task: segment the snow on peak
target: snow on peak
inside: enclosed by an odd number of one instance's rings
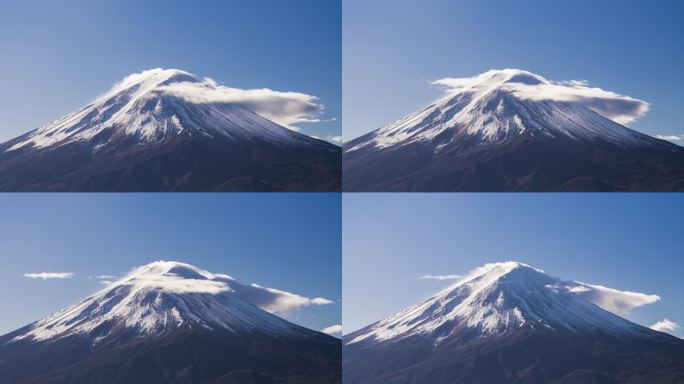
[[[145,70],[139,73],[135,73],[127,76],[118,83],[114,85],[110,91],[100,98],[107,98],[119,93],[130,89],[136,86],[136,93],[138,97],[146,93],[151,91],[157,87],[174,83],[187,82],[199,82],[203,80],[195,76],[188,72],[176,69],[169,69],[156,68]]]
[[[484,337],[504,335],[521,328],[556,330],[575,332],[600,330],[608,333],[639,332],[641,327],[597,306],[597,296],[585,295],[586,292],[594,290],[597,286],[576,282],[563,281],[549,276],[541,270],[519,262],[510,261],[489,264],[476,268],[454,284],[424,302],[392,315],[355,333],[348,344],[361,342],[380,343],[416,335],[421,335],[432,338],[436,344],[450,338],[465,335],[469,337]],[[638,294],[643,302],[634,306],[654,301],[653,295]],[[635,293],[613,290],[623,295]]]
[[[372,148],[384,148],[404,145],[418,142],[432,144],[437,152],[450,145],[473,139],[480,145],[508,142],[522,136],[533,136],[551,138],[568,138],[572,140],[594,140],[598,138],[623,145],[643,142],[646,136],[622,126],[645,114],[648,109],[648,102],[589,86],[586,81],[573,80],[562,82],[554,82],[531,72],[518,69],[489,70],[473,77],[438,79],[431,84],[447,88],[447,95],[420,111],[393,122],[364,137],[346,151],[351,152],[368,146]]]
[[[137,268],[124,277],[112,284],[116,286],[130,286],[137,290],[157,290],[166,292],[181,293],[206,293],[217,294],[223,292],[231,292],[232,290],[229,284],[233,279],[227,275],[217,275],[185,263],[164,261],[159,261]]]
[[[257,331],[282,335],[301,332],[300,328],[270,313],[267,306],[283,304],[278,301],[295,299],[315,301],[294,294],[256,285],[244,285],[225,274],[214,274],[191,265],[179,262],[159,261],[136,268],[120,279],[112,283],[80,303],[58,312],[30,325],[12,340],[45,340],[77,335],[88,337],[96,342],[115,336],[117,331],[136,336],[162,335],[182,327],[206,329],[222,329],[236,333]]]

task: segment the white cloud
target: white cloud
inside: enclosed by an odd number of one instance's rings
[[[331,304],[333,301],[320,297],[310,298],[282,290],[266,287],[256,284],[244,284],[225,274],[214,274],[185,263],[170,261],[158,261],[133,269],[124,277],[112,284],[130,285],[134,287],[156,288],[171,292],[183,294],[190,293],[221,295],[233,295],[268,312],[286,314],[296,311],[306,306],[323,305]]]
[[[426,279],[443,280],[447,280],[458,279],[462,277],[461,275],[452,274],[448,275],[431,275],[427,274],[429,275],[424,275],[417,277],[420,279]]]
[[[342,142],[342,136],[328,136],[324,138],[322,138],[318,136],[312,135],[308,135],[311,137],[316,138],[314,139],[324,140],[331,143],[336,144],[338,144]]]
[[[87,278],[92,279],[99,279],[97,280],[105,279],[110,280],[116,278],[116,276],[110,275],[92,275]]]
[[[503,89],[508,90],[521,99],[560,101],[584,106],[600,114],[621,124],[627,124],[645,115],[649,108],[649,104],[644,101],[595,87],[590,87],[587,80],[550,81],[531,73],[517,70],[505,69],[503,70],[492,70],[474,77],[460,78],[444,78],[435,81],[431,84],[446,87],[452,93],[472,92],[485,91],[493,85],[498,85]],[[511,75],[515,75],[515,81],[507,80]]]
[[[243,299],[269,312],[285,314],[301,309],[302,307],[314,305],[324,305],[331,304],[332,301],[321,297],[311,298],[306,297],[293,293],[273,288],[264,287],[257,284],[245,285],[234,282],[231,285],[237,295]]]
[[[181,276],[167,275],[160,275],[156,276],[152,275],[144,276],[137,276],[122,283],[134,286],[142,286],[155,288],[170,292],[183,294],[184,293],[204,293],[215,294],[232,291],[231,287],[224,282],[206,279],[185,278]]]
[[[655,137],[662,140],[671,141],[679,141],[684,140],[684,134],[679,134],[681,135],[655,135]]]
[[[68,279],[73,277],[75,273],[69,272],[43,272],[39,273],[27,273],[22,276],[34,279],[41,279],[45,280],[52,279]]]
[[[321,332],[331,335],[336,334],[340,334],[342,331],[342,325],[336,324],[337,325],[328,326],[321,330]]]
[[[652,329],[661,332],[670,332],[679,329],[680,327],[678,324],[666,318],[653,324],[648,327]]]
[[[87,279],[94,280],[98,280],[98,283],[105,286],[112,284],[116,278],[116,276],[112,275],[91,275],[87,277],[89,278]]]
[[[627,291],[623,291],[599,285],[588,284],[580,282],[575,282],[576,286],[567,286],[568,292],[573,293],[595,304],[604,309],[621,316],[625,316],[634,308],[659,301],[660,297],[657,295],[653,295],[637,292]]]
[[[315,298],[311,299],[311,303],[317,305],[322,305],[331,304],[332,302],[332,301],[327,299],[318,297],[319,298]]]
[[[294,124],[321,122],[320,116],[324,110],[324,106],[318,102],[318,97],[298,92],[285,92],[272,90],[267,88],[255,89],[240,89],[220,85],[210,78],[205,78],[200,82],[178,82],[158,87],[159,90],[182,98],[192,103],[225,103],[239,105],[248,109],[266,118],[293,130],[300,130]]]
[[[332,301],[321,297],[309,298],[293,293],[273,288],[265,287],[255,284],[248,285],[240,283],[228,276],[209,274],[210,278],[202,278],[201,274],[198,279],[191,277],[172,275],[141,275],[121,281],[121,284],[126,284],[134,286],[143,286],[161,289],[165,291],[183,294],[188,293],[228,294],[235,295],[248,302],[264,310],[273,313],[287,314],[306,306],[331,304]],[[104,280],[100,283],[108,285],[111,281]]]
[[[587,80],[569,80],[565,81],[559,81],[555,82],[556,84],[568,86],[588,86],[589,84]]]

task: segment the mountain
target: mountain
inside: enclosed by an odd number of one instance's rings
[[[517,262],[491,263],[475,270],[454,285],[423,302],[343,337],[343,383],[371,383],[597,383],[671,383],[684,381],[684,340],[640,326],[599,307],[581,295],[592,287],[581,283],[560,280],[549,276],[542,271]]]
[[[44,383],[69,384],[231,383],[339,383],[341,374],[341,347],[339,339],[296,325],[263,310],[246,300],[250,286],[243,285],[227,275],[213,274],[187,264],[172,262],[156,262],[137,269],[81,302],[13,332],[0,337],[0,382],[20,384]]]
[[[506,69],[489,71],[479,76],[477,83],[452,93],[424,109],[344,144],[343,149],[343,190],[348,191],[667,191],[684,190],[684,148],[634,131],[578,103],[521,96],[517,89],[554,85],[541,76],[522,70]]]
[[[189,89],[209,91],[220,88],[213,80],[198,77],[180,70],[153,69],[126,77],[109,92],[83,108],[24,135],[0,144],[0,191],[337,191],[341,184],[341,149],[333,144],[298,133],[279,125],[236,103],[199,101]]]

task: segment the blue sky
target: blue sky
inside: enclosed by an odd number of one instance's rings
[[[307,307],[284,318],[316,330],[340,323],[341,317],[341,203],[339,194],[251,194],[5,194],[0,201],[0,242],[2,246],[0,276],[0,334],[6,333],[80,301],[100,288],[99,282],[88,278],[92,275],[123,275],[134,267],[160,259],[186,262],[215,273],[226,273],[244,283],[254,283],[295,293],[308,297],[322,297],[332,300],[333,304]],[[71,272],[75,274],[71,279],[45,281],[23,277],[24,273]]]
[[[485,194],[344,194],[343,200],[343,322],[346,334],[430,297],[454,282],[418,279],[422,275],[464,274],[476,267],[489,262],[513,260],[529,264],[559,278],[661,296],[661,301],[635,308],[627,318],[640,324],[648,326],[665,318],[684,326],[684,264],[681,220],[684,215],[684,194]],[[684,336],[684,329],[671,332],[680,337]]]
[[[324,137],[339,135],[341,131],[341,7],[339,1],[299,0],[286,2],[275,0],[225,1],[205,1],[198,3],[177,0],[121,1],[112,2],[80,0],[60,1],[10,0],[3,2],[0,14],[0,85],[0,141],[5,141],[73,111],[106,92],[112,85],[128,74],[156,67],[182,69],[201,76],[208,76],[222,84],[239,88],[268,88],[279,91],[294,91],[316,96],[325,107],[322,119],[336,118],[336,121],[300,125],[304,133]]]
[[[431,0],[422,1],[396,0],[365,1],[361,0],[344,0],[343,5],[343,67],[344,141],[350,140],[422,108],[442,95],[443,91],[429,85],[430,81],[446,77],[470,77],[490,69],[517,68],[531,71],[551,80],[589,80],[589,85],[650,102],[651,106],[647,115],[629,126],[652,135],[683,135],[684,131],[684,26],[681,19],[684,9],[684,2],[672,0],[659,2],[611,0],[598,1],[494,0],[485,1]]]

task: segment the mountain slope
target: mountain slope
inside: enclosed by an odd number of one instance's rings
[[[675,382],[684,378],[684,341],[630,322],[587,301],[580,294],[590,287],[581,283],[558,280],[524,264],[509,262],[490,264],[478,269],[458,283],[422,303],[343,337],[344,383],[550,383]]]
[[[327,335],[292,324],[257,307],[244,299],[249,288],[226,275],[216,275],[186,264],[171,262],[158,262],[141,267],[80,303],[6,335],[0,337],[0,382],[25,383],[303,383],[328,383],[340,381],[340,341]]]
[[[684,190],[684,148],[634,131],[605,117],[586,107],[572,102],[523,98],[515,90],[520,86],[550,85],[546,79],[526,71],[506,69],[491,71],[479,76],[478,84],[453,93],[422,110],[344,144],[343,153],[344,191],[542,191],[631,190]]]
[[[106,94],[80,110],[0,145],[0,191],[71,191],[280,190],[337,190],[340,183],[340,147],[286,129],[236,103],[195,101],[188,90],[184,95],[183,86],[191,85],[200,89],[215,90],[218,86],[211,80],[199,78],[184,71],[155,69],[127,77]]]

